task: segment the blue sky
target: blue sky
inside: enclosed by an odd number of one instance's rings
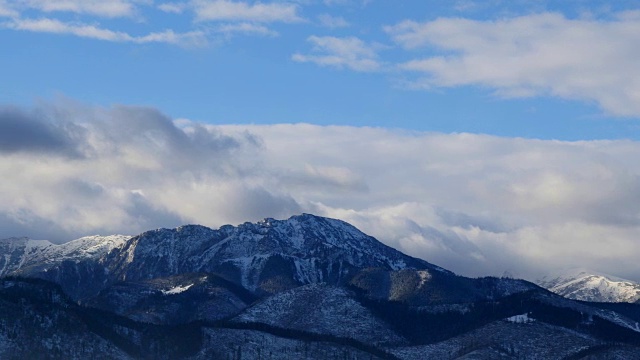
[[[136,0],[94,1],[0,0],[0,39],[5,55],[0,58],[3,82],[0,97],[5,103],[29,104],[64,96],[95,105],[128,104],[153,106],[173,117],[218,124],[242,123],[247,124],[300,123],[390,127],[424,131],[485,133],[494,135],[563,140],[638,138],[638,104],[637,35],[624,30],[638,27],[640,1],[443,1],[402,1],[314,0],[285,2],[197,1],[171,2]],[[443,64],[417,64],[421,61],[439,59]],[[592,76],[592,84],[581,85],[580,80]],[[558,54],[565,44],[570,48],[566,54]],[[608,56],[589,58],[609,50]],[[617,102],[607,98],[628,96]],[[513,62],[498,61],[512,56]]]
[[[0,0],[0,238],[20,236],[63,242],[86,235],[119,233],[133,235],[150,229],[196,223],[213,227],[307,212],[346,220],[393,247],[469,276],[512,274],[532,279],[546,272],[577,266],[640,281],[640,161],[640,1],[448,0],[414,1],[312,0],[284,1],[212,0],[160,1],[156,0]]]

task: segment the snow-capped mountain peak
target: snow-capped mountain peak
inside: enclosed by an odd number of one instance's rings
[[[236,226],[226,225],[216,230],[201,226],[189,225],[173,229],[161,229],[147,232],[130,239],[123,247],[108,260],[110,272],[117,275],[120,280],[142,280],[157,276],[168,276],[183,272],[210,272],[222,274],[252,291],[260,289],[270,293],[302,284],[322,282],[339,283],[347,279],[360,269],[373,267],[394,270],[409,268],[439,270],[447,272],[425,261],[411,257],[385,245],[343,221],[306,214],[301,214],[282,221],[268,218],[255,223],[247,222]]]
[[[640,300],[640,284],[636,282],[582,268],[569,269],[559,276],[547,276],[537,281],[539,285],[567,298],[586,301],[605,302],[635,302]]]
[[[491,277],[474,279],[459,276],[425,261],[402,254],[344,222],[307,214],[280,220],[271,219],[214,229],[194,224],[148,231],[136,236],[88,236],[61,245],[22,238],[0,240],[0,268],[6,277],[0,280],[0,309],[4,315],[0,335],[0,357],[32,358],[52,349],[52,344],[61,344],[53,354],[79,354],[77,358],[230,358],[291,358],[410,359],[462,357],[488,359],[534,357],[538,359],[579,358],[592,354],[621,359],[637,359],[640,352],[640,316],[636,305],[583,303],[561,297],[523,280]],[[638,289],[632,282],[579,269],[541,282],[550,288],[568,291],[575,297],[585,295],[611,296],[603,300],[632,301]],[[286,353],[269,346],[270,339],[283,343]],[[102,348],[91,350],[91,342],[102,341]]]

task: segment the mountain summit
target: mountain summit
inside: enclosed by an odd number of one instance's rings
[[[551,276],[547,276],[537,281],[539,285],[553,292],[568,298],[577,300],[597,302],[626,302],[630,303],[640,301],[640,285],[639,283],[609,275],[580,268],[568,270],[561,275]]]
[[[364,268],[379,268],[387,270],[398,270],[408,268],[437,270],[448,272],[425,261],[408,256],[384,244],[342,221],[305,214],[284,220],[266,219],[256,223],[245,223],[238,226],[224,226],[217,230],[195,225],[184,226],[174,229],[163,229],[146,232],[127,241],[119,251],[113,252],[105,261],[110,271],[119,280],[140,280],[189,272],[203,272],[220,274],[252,291],[272,293],[304,284],[323,282],[337,284],[344,283]]]

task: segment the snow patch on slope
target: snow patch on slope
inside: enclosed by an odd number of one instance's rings
[[[161,292],[165,295],[172,295],[179,294],[185,291],[186,291],[194,285],[195,284],[188,284],[190,285],[181,286],[177,286],[168,290],[161,290]]]
[[[528,313],[524,313],[524,314],[517,315],[506,318],[505,320],[509,322],[516,323],[527,323],[535,321],[535,319],[531,318],[530,318]]]

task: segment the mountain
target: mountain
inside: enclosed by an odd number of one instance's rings
[[[629,280],[619,278],[609,275],[595,272],[584,269],[572,269],[559,276],[547,276],[537,281],[539,285],[553,292],[568,298],[577,300],[597,302],[627,302],[631,303],[640,300],[640,284]]]
[[[213,274],[195,273],[189,273],[162,278],[157,278],[149,280],[130,282],[120,282],[108,287],[89,299],[81,301],[82,305],[107,311],[130,318],[134,320],[157,324],[176,324],[199,320],[210,321],[216,321],[236,314],[257,300],[257,296],[240,286]]]
[[[189,325],[180,327],[160,326],[137,322],[110,313],[79,306],[66,295],[59,286],[43,280],[6,277],[0,280],[0,357],[4,359],[89,359],[180,358],[196,354],[202,341],[200,329]]]
[[[134,236],[87,237],[59,245],[22,238],[0,240],[0,358],[31,358],[45,353],[49,358],[260,359],[287,359],[291,358],[406,359],[437,358],[484,359],[502,358],[509,359],[640,359],[640,304],[589,303],[569,300],[525,280],[489,277],[476,279],[463,277],[421,259],[413,258],[385,245],[343,221],[304,214],[284,220],[271,219],[216,229],[191,224],[172,229],[157,229]]]
[[[102,236],[89,236],[78,239],[62,244],[54,244],[46,240],[33,240],[26,238],[12,238],[0,240],[0,253],[5,255],[0,260],[0,276],[5,275],[19,270],[28,271],[38,271],[37,269],[49,268],[57,265],[64,261],[78,261],[91,259],[96,260],[110,251],[123,245],[130,237],[122,235]]]
[[[384,244],[342,221],[305,214],[282,221],[267,219],[257,223],[245,223],[236,227],[224,226],[217,230],[195,225],[185,226],[174,229],[162,229],[144,233],[128,240],[120,251],[112,252],[105,261],[110,272],[119,280],[139,280],[188,272],[206,272],[220,274],[254,292],[270,294],[305,284],[319,282],[344,283],[362,268],[379,268],[389,270],[409,268],[429,269],[435,271],[449,272],[425,261],[408,256]]]
[[[62,285],[66,293],[75,298],[79,298],[96,292],[103,288],[108,281],[108,277],[102,262],[105,256],[111,251],[122,247],[131,236],[117,235],[110,236],[88,236],[62,244],[53,244],[45,240],[33,240],[25,238],[15,238],[0,240],[0,254],[5,255],[0,258],[0,276],[13,275],[18,276],[35,277],[52,281]]]
[[[0,275],[15,275],[47,279],[60,284],[67,293],[77,300],[92,297],[113,283],[141,281],[187,273],[213,273],[258,294],[271,294],[305,284],[323,282],[334,284],[345,284],[361,270],[367,268],[398,270],[408,268],[422,269],[454,276],[451,272],[419,259],[408,256],[384,244],[342,221],[304,214],[285,220],[266,219],[257,223],[245,223],[236,227],[228,225],[216,230],[197,225],[187,225],[172,229],[161,229],[149,231],[134,237],[119,236],[83,238],[60,245],[25,239],[8,239],[0,242],[0,254],[6,254]]]

